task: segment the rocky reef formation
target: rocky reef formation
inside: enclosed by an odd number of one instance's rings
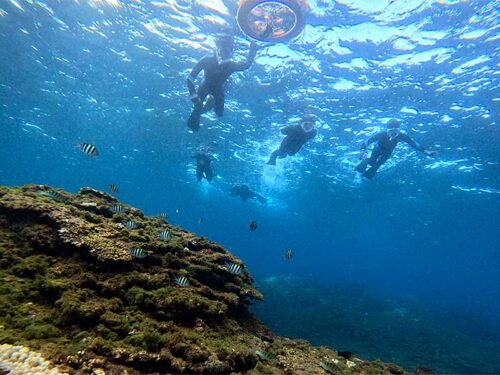
[[[219,245],[169,224],[163,218],[147,217],[139,210],[122,204],[108,194],[86,188],[74,195],[44,186],[31,185],[18,188],[0,187],[0,351],[0,373],[9,373],[17,361],[28,359],[36,366],[51,368],[53,363],[59,367],[52,372],[87,374],[243,373],[252,374],[314,374],[335,373],[358,374],[405,373],[396,365],[345,359],[332,349],[311,347],[306,341],[288,339],[275,336],[247,311],[250,302],[262,299],[262,295],[252,286],[252,278],[242,262]],[[51,360],[52,364],[46,364],[36,352]]]

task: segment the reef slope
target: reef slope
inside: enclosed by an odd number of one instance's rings
[[[0,373],[14,373],[15,361],[32,361],[34,366],[48,366],[34,354],[25,354],[26,350],[40,353],[62,372],[89,374],[244,373],[251,374],[323,374],[327,372],[353,374],[404,374],[403,370],[395,365],[378,362],[348,361],[329,348],[316,348],[301,340],[291,340],[274,335],[247,311],[250,302],[262,299],[262,295],[252,286],[252,278],[240,260],[219,245],[169,224],[163,219],[146,216],[139,210],[120,203],[110,195],[88,188],[73,194],[43,186],[29,185],[17,188],[0,187],[0,350]],[[227,262],[242,265],[242,273],[228,271]],[[179,286],[175,279],[182,276],[188,280],[189,286]],[[132,219],[138,228],[128,229],[125,223]],[[141,248],[140,257],[134,257],[130,249]],[[160,229],[171,234],[162,240],[158,234]]]

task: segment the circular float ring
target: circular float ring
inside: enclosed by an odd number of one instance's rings
[[[305,10],[301,4],[301,0],[242,0],[238,9],[237,17],[237,21],[240,28],[245,34],[254,39],[265,42],[282,42],[292,39],[301,33],[305,25]],[[275,4],[280,4],[292,11],[295,16],[295,22],[292,28],[285,33],[276,36],[270,35],[263,37],[257,34],[251,27],[248,21],[248,17],[252,11],[258,6],[266,3]]]

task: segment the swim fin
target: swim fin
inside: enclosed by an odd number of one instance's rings
[[[200,126],[201,112],[203,111],[200,109],[195,108],[191,114],[188,120],[187,124],[190,129],[194,131],[198,131]]]

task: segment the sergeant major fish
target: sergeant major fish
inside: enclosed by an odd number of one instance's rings
[[[243,270],[241,266],[241,265],[234,263],[230,262],[226,262],[225,266],[228,272],[235,275],[239,275],[241,274]]]
[[[99,153],[96,147],[92,144],[86,143],[81,143],[83,144],[79,144],[78,147],[82,153],[83,153],[89,156],[95,157],[99,155]]]
[[[135,258],[143,259],[144,258],[147,256],[147,252],[141,248],[137,247],[136,247],[129,249],[129,254]]]
[[[168,231],[163,229],[158,232],[158,238],[163,241],[170,241],[172,238],[172,234]]]
[[[189,280],[184,276],[179,276],[175,278],[175,280],[176,284],[181,287],[186,287],[190,285]]]
[[[124,205],[116,204],[111,206],[110,210],[115,213],[124,213],[125,211]]]
[[[138,227],[137,223],[136,222],[132,220],[129,220],[123,223],[123,225],[128,229],[137,229]]]

